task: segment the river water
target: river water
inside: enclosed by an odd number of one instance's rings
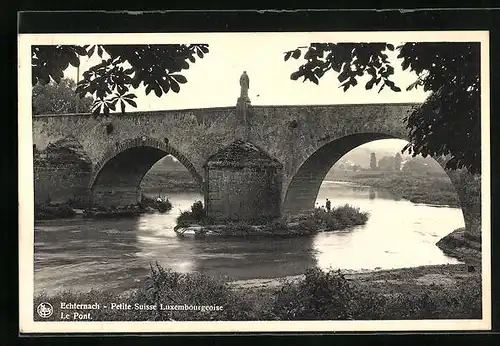
[[[405,200],[395,200],[387,191],[345,183],[324,181],[320,190],[316,205],[323,205],[327,196],[334,206],[348,203],[370,213],[367,224],[339,232],[321,233],[310,237],[263,239],[208,239],[178,238],[174,232],[175,220],[181,210],[189,209],[194,200],[202,200],[200,193],[178,192],[167,194],[174,208],[166,214],[145,214],[135,218],[99,220],[76,218],[72,219],[39,221],[35,226],[35,293],[43,291],[49,294],[68,289],[86,291],[92,289],[121,292],[137,287],[140,280],[149,274],[150,263],[157,262],[161,265],[182,272],[198,271],[213,276],[220,276],[235,280],[278,277],[301,274],[308,268],[316,266],[325,269],[365,270],[399,268],[434,264],[459,263],[456,259],[446,256],[435,244],[439,239],[457,228],[465,226],[461,209],[415,204]]]

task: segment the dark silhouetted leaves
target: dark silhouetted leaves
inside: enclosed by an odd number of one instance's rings
[[[166,45],[118,45],[56,46],[34,46],[32,53],[32,84],[47,84],[52,80],[59,82],[64,76],[63,71],[70,65],[79,66],[81,56],[91,57],[96,52],[102,61],[83,72],[83,78],[78,84],[76,90],[80,97],[91,94],[95,100],[92,110],[95,115],[108,115],[110,111],[116,110],[116,105],[120,100],[120,109],[123,113],[127,104],[137,108],[134,94],[129,92],[131,88],[136,89],[143,85],[147,96],[153,90],[156,96],[160,97],[171,90],[177,94],[180,90],[180,84],[186,84],[187,80],[180,72],[190,67],[189,62],[194,63],[197,58],[203,58],[209,51],[207,44],[170,44]]]
[[[460,43],[434,42],[418,43],[410,42],[395,47],[391,44],[381,43],[312,43],[307,47],[300,47],[285,53],[285,62],[289,57],[300,58],[301,50],[305,51],[303,64],[290,77],[293,81],[301,77],[316,84],[326,71],[333,71],[337,73],[341,88],[345,91],[357,84],[356,79],[366,74],[372,77],[365,83],[365,89],[369,90],[378,85],[378,92],[383,91],[386,86],[394,92],[400,92],[401,88],[390,79],[394,74],[394,69],[385,51],[397,50],[399,62],[403,70],[408,70],[416,73],[416,80],[405,88],[408,90],[422,88],[433,93],[422,106],[412,110],[406,118],[409,143],[404,149],[414,156],[418,155],[447,156],[451,158],[447,163],[447,169],[466,168],[473,173],[479,173],[481,169],[481,149],[480,112],[479,43]]]
[[[180,75],[171,75],[171,77],[177,81],[179,83],[183,84],[187,82],[187,80],[184,76]]]
[[[173,92],[178,93],[180,89],[180,88],[179,84],[174,80],[172,79],[170,83],[170,86]]]
[[[303,75],[303,72],[302,71],[299,71],[292,73],[290,78],[293,80],[296,80]]]

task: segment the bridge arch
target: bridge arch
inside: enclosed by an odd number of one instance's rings
[[[89,188],[92,192],[94,205],[126,205],[138,203],[140,196],[140,184],[144,176],[155,163],[166,155],[172,155],[184,165],[198,183],[203,192],[203,177],[199,174],[194,166],[186,156],[166,141],[162,141],[158,139],[146,136],[142,136],[135,138],[126,140],[121,142],[117,142],[107,150],[94,167],[89,183]]]
[[[291,215],[303,213],[314,209],[318,193],[322,183],[328,173],[335,163],[351,150],[359,146],[376,140],[387,139],[405,139],[394,135],[371,132],[366,133],[360,133],[344,136],[329,142],[320,147],[310,155],[305,160],[299,167],[286,188],[282,203],[282,210],[284,215]],[[461,202],[462,198],[458,192],[456,177],[446,170],[445,171],[450,179]],[[444,168],[447,159],[442,158],[433,158]]]

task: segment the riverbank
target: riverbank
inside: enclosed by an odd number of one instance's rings
[[[50,296],[41,294],[35,296],[35,307],[42,302],[49,302],[56,308],[52,317],[46,320],[59,321],[60,312],[60,302],[96,303],[104,305],[114,302],[122,302],[143,308],[124,310],[103,309],[92,311],[92,321],[189,320],[379,320],[420,319],[469,319],[481,317],[481,269],[471,272],[465,264],[452,265],[439,265],[355,273],[339,271],[324,271],[314,268],[299,276],[276,279],[241,280],[230,282],[195,273],[185,274],[171,271],[157,265],[151,267],[151,273],[138,290],[119,295],[97,291],[83,293],[67,291]],[[186,309],[162,310],[158,307],[179,303],[183,306],[205,305],[214,309],[202,311],[190,311]],[[81,314],[90,312],[82,309]],[[42,319],[35,315],[36,320]]]
[[[154,171],[152,170],[146,174],[141,182],[141,190],[146,192],[160,188],[165,191],[178,192],[200,192],[200,184],[194,180],[192,176],[187,170],[183,171],[172,171],[158,170]]]
[[[473,272],[469,271],[469,266],[466,264],[445,264],[383,270],[381,269],[374,270],[344,271],[346,279],[350,280],[371,290],[381,293],[388,294],[408,292],[416,292],[426,286],[436,286],[450,287],[454,285],[461,285],[471,278],[476,278],[481,276],[481,266],[475,267]],[[231,281],[229,284],[236,289],[243,290],[254,289],[266,291],[276,289],[281,287],[285,284],[296,283],[304,280],[305,274],[275,278],[239,280]]]
[[[390,192],[394,197],[406,199],[414,203],[418,203],[436,205],[444,205],[456,208],[461,207],[456,191],[446,173],[425,173],[386,171],[375,171],[371,170],[354,172],[346,170],[335,170],[330,172],[326,179],[334,179],[338,181],[343,181],[376,188],[383,188]],[[439,240],[436,245],[446,254],[456,258],[464,262],[476,265],[481,262],[481,235],[479,230],[471,227],[473,231],[467,232],[462,228],[456,230]],[[472,199],[477,205],[481,204],[474,200],[480,199],[480,193],[476,191],[475,193],[469,193],[468,197]],[[480,221],[472,223],[480,225]]]
[[[67,203],[55,204],[49,203],[51,204],[35,204],[34,209],[34,220],[47,220],[76,217],[81,212]]]
[[[466,232],[465,228],[460,228],[445,236],[436,243],[436,244],[444,253],[466,263],[476,266],[480,266],[481,262],[481,237],[470,233]]]
[[[380,270],[340,274],[326,275],[317,273],[274,279],[241,280],[231,282],[230,287],[254,299],[263,310],[267,307],[262,296],[274,301],[271,309],[275,314],[284,315],[289,319],[322,319],[320,314],[325,314],[334,320],[338,312],[355,320],[452,319],[476,319],[481,317],[482,301],[481,285],[482,279],[479,266],[475,271],[470,271],[470,266],[464,264],[438,265],[388,270]],[[324,290],[324,285],[332,281],[338,285],[331,288],[332,292],[316,295],[317,289]],[[319,302],[326,305],[318,311],[313,310]],[[335,294],[334,289],[345,290],[343,294]],[[348,299],[349,303],[342,303],[339,299]],[[314,297],[308,302],[308,296]]]
[[[453,207],[459,207],[460,205],[456,192],[446,173],[427,173],[375,170],[357,171],[338,169],[333,169],[326,176],[324,180],[349,182],[372,187],[386,189],[396,198],[409,200],[414,203],[441,205],[445,205]],[[186,171],[157,171],[148,173],[141,184],[142,189],[152,189],[160,186],[166,190],[175,191],[199,191],[199,187],[190,174]]]
[[[153,213],[158,212],[163,213],[172,209],[172,205],[170,201],[164,198],[160,201],[143,195],[140,203],[136,205],[130,205],[115,207],[105,207],[101,206],[93,207],[88,206],[84,207],[76,206],[71,203],[53,203],[41,205],[35,205],[34,212],[34,220],[48,220],[64,218],[70,218],[78,216],[89,218],[113,218],[132,217],[147,213]]]
[[[389,192],[396,198],[409,200],[414,203],[444,205],[457,208],[460,207],[458,196],[451,182],[445,173],[420,173],[396,171],[377,171],[371,170],[363,171],[331,170],[325,179],[338,181],[349,182],[361,185],[385,189]]]

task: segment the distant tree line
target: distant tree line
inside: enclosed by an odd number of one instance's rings
[[[72,79],[66,78],[62,78],[59,84],[54,81],[52,81],[46,84],[37,84],[33,86],[32,93],[32,115],[47,114],[56,114],[81,113],[90,113],[92,105],[94,101],[93,97],[87,96],[80,99],[78,95],[75,92],[76,88],[76,84]]]
[[[425,158],[420,156],[414,157],[408,160],[403,162],[403,159],[400,153],[397,153],[393,156],[384,156],[377,162],[375,153],[371,153],[370,158],[370,169],[373,170],[396,171],[411,172],[434,172],[439,171],[443,168],[435,160],[429,157]]]

